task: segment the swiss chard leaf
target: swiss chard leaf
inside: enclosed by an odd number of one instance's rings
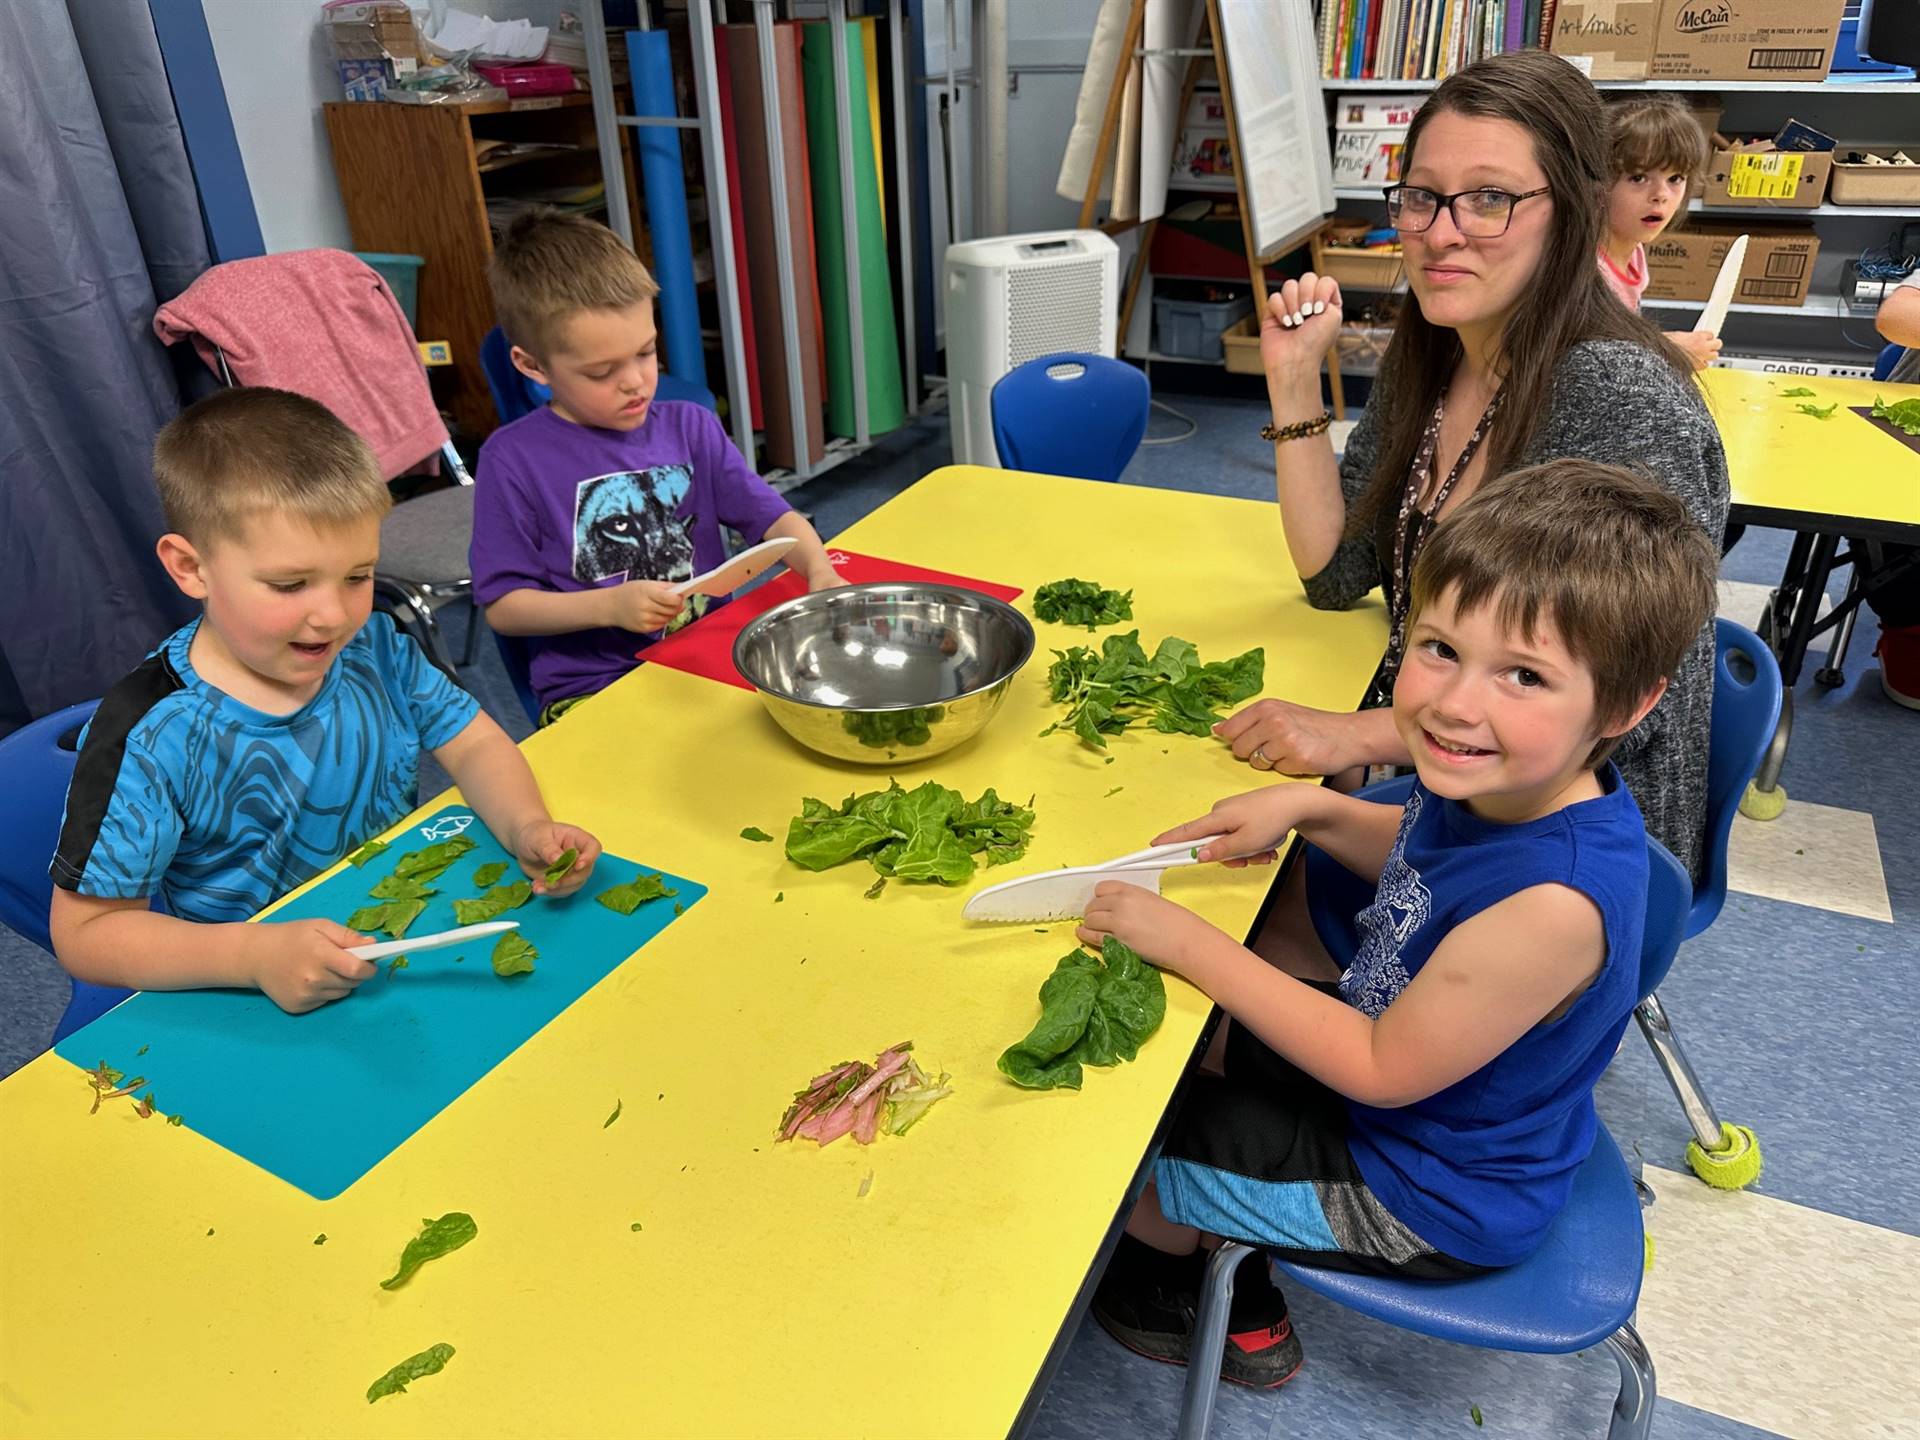
[[[1032,1089],[1080,1088],[1084,1065],[1109,1066],[1136,1058],[1141,1045],[1158,1029],[1166,1013],[1163,977],[1121,941],[1109,935],[1098,958],[1080,948],[1063,957],[1039,991],[1042,1013],[1029,1035],[1001,1055],[998,1068],[1018,1085]]]
[[[741,839],[757,843],[770,843],[774,837],[757,827],[750,826],[743,829],[740,833]]]
[[[403,856],[397,863],[394,874],[402,878],[428,880],[438,876],[462,856],[476,848],[476,842],[464,836],[458,836],[438,842]]]
[[[1034,593],[1034,613],[1041,621],[1085,626],[1089,630],[1133,619],[1132,591],[1122,592],[1102,588],[1097,582],[1069,578],[1044,584]]]
[[[1910,398],[1897,401],[1889,406],[1877,395],[1870,413],[1875,418],[1884,420],[1912,436],[1920,436],[1920,398]]]
[[[439,1373],[456,1352],[452,1345],[441,1342],[399,1363],[367,1388],[367,1399],[370,1404],[386,1396],[405,1392],[409,1383],[425,1376]]]
[[[376,839],[370,839],[346,856],[347,863],[357,868],[361,867],[390,847],[387,842]]]
[[[483,890],[498,883],[510,868],[505,861],[489,862],[477,868],[472,877],[474,885]]]
[[[596,897],[597,902],[621,915],[632,915],[641,904],[651,900],[676,896],[680,892],[666,886],[659,874],[641,874],[630,881],[610,888]]]
[[[568,848],[548,866],[544,874],[545,883],[550,887],[556,885],[568,875],[574,867],[578,858],[578,848]]]
[[[494,886],[478,898],[455,900],[453,906],[456,923],[463,926],[491,921],[507,911],[527,903],[532,894],[532,883],[525,878],[509,884]]]
[[[1838,402],[1834,402],[1824,407],[1804,403],[1794,407],[1800,412],[1821,420],[1830,419],[1838,408]]]
[[[1034,817],[1032,809],[1001,800],[991,788],[970,803],[959,793],[932,781],[908,791],[894,782],[887,789],[850,796],[836,809],[812,796],[803,801],[801,813],[790,822],[786,845],[787,858],[804,868],[821,871],[863,856],[881,876],[958,885],[971,876],[978,864],[974,857],[984,852],[988,864],[1004,863],[1025,853]]]
[[[349,929],[362,933],[384,932],[393,939],[399,939],[426,908],[427,902],[423,899],[388,901],[378,905],[364,907],[352,914],[347,921]]]
[[[539,951],[515,930],[501,934],[492,951],[491,962],[495,973],[503,978],[533,972]]]
[[[1809,388],[1796,386],[1780,391],[1782,396],[1788,398],[1797,398],[1801,397],[1814,398],[1817,392]]]
[[[384,878],[368,892],[373,898],[387,900],[424,900],[439,892],[419,879],[404,878],[397,875],[391,875]]]
[[[436,1219],[423,1219],[421,1233],[406,1243],[395,1275],[379,1283],[383,1289],[392,1290],[401,1287],[427,1261],[445,1256],[469,1243],[477,1234],[477,1226],[471,1215],[463,1212],[451,1212]]]

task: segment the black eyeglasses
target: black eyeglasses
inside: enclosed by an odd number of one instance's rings
[[[1515,206],[1522,200],[1550,193],[1550,186],[1517,194],[1489,186],[1445,195],[1420,187],[1401,184],[1388,187],[1384,191],[1389,221],[1394,228],[1404,233],[1422,233],[1430,228],[1443,205],[1449,212],[1457,230],[1469,238],[1496,238],[1508,230]]]

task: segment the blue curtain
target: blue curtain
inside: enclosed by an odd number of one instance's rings
[[[153,435],[180,407],[174,365],[150,328],[156,307],[186,287],[210,262],[195,186],[146,0],[7,0],[0,4],[0,733],[65,705],[97,696],[193,610],[160,569],[152,548],[164,526],[150,477]]]

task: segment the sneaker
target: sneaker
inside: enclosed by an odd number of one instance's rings
[[[1133,1352],[1164,1363],[1186,1365],[1189,1360],[1198,1302],[1198,1286],[1163,1276],[1143,1275],[1132,1267],[1115,1265],[1103,1277],[1092,1301],[1093,1316],[1110,1335]],[[1221,1370],[1223,1379],[1256,1388],[1273,1388],[1285,1383],[1298,1371],[1303,1359],[1302,1347],[1291,1326],[1284,1298],[1269,1280],[1264,1257],[1254,1256],[1238,1273]]]

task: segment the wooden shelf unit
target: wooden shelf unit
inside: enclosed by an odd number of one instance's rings
[[[422,256],[416,333],[451,344],[452,379],[447,405],[461,430],[477,441],[499,424],[479,358],[481,341],[495,321],[487,277],[493,242],[486,207],[487,198],[553,186],[599,182],[601,170],[590,96],[580,94],[472,104],[412,105],[387,102],[333,102],[323,106],[338,182],[355,249]],[[557,142],[580,148],[481,167],[474,142],[491,138],[519,142]],[[622,136],[623,158],[632,172],[629,142]]]

